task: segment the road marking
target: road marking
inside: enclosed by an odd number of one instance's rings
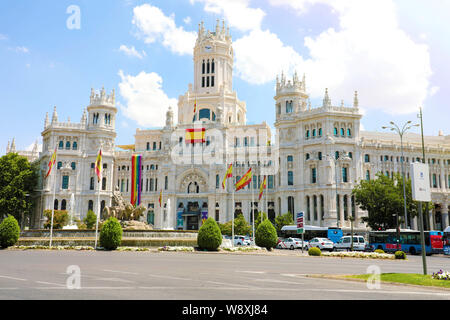
[[[43,284],[54,285],[62,287],[66,287],[66,285],[64,285],[56,283],[47,282],[41,281],[34,281],[39,284]]]
[[[110,270],[105,269],[101,271],[109,272],[118,273],[127,274],[138,275],[138,273],[136,273],[124,271]]]
[[[153,274],[149,274],[150,277],[162,278],[166,279],[179,280],[184,280],[189,281],[194,280],[189,278],[184,278],[171,276],[157,275]]]
[[[231,283],[226,283],[213,281],[201,280],[200,281],[208,283],[223,285],[228,286],[233,285],[231,286],[236,286],[240,288],[256,288],[253,286]],[[215,290],[215,287],[214,288]]]
[[[27,281],[27,279],[18,278],[6,276],[1,276],[0,274],[0,278],[4,278],[9,279],[21,281]]]
[[[119,278],[106,278],[90,277],[94,280],[103,281],[121,282],[134,283],[135,281],[121,279]]]
[[[245,273],[260,274],[264,274],[267,272],[265,271],[247,271],[235,270],[235,272]]]
[[[286,281],[282,280],[272,279],[252,279],[255,281],[262,282],[266,282],[281,283],[285,283],[297,285],[298,284],[305,284],[302,282]]]

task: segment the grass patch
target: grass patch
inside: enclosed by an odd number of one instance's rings
[[[432,279],[431,275],[416,274],[408,273],[382,273],[380,276],[380,280],[385,282],[389,282],[407,284],[426,286],[438,287],[445,288],[450,288],[450,281],[446,280],[442,280]],[[343,276],[346,278],[351,278],[367,280],[371,276],[374,274],[364,274],[362,275],[357,275]]]

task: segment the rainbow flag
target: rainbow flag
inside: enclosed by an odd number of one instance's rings
[[[252,178],[252,171],[251,167],[247,172],[236,184],[236,191],[238,191],[246,186],[251,182]]]
[[[186,129],[185,136],[185,140],[186,144],[193,143],[204,143],[205,141],[205,128],[199,128],[197,129]]]
[[[142,155],[133,155],[131,160],[132,164],[131,181],[131,199],[130,203],[134,206],[140,205],[141,201],[141,193],[142,163]]]
[[[95,171],[97,175],[98,179],[98,181],[99,183],[101,179],[102,161],[102,151],[100,148],[95,164]]]
[[[265,175],[262,183],[260,187],[259,199],[260,201],[263,194],[263,191],[266,187],[266,177]]]
[[[46,179],[49,176],[56,161],[56,156],[57,148],[55,147],[54,153],[53,153],[49,162],[48,165],[49,168],[47,173],[45,177]]]
[[[232,177],[232,164],[230,164],[227,170],[223,180],[222,185],[223,189],[225,189],[226,185],[226,179]]]

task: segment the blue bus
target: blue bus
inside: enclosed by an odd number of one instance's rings
[[[316,237],[327,238],[336,243],[340,240],[343,235],[343,232],[341,228],[333,227],[321,227],[308,225],[304,225],[305,232],[304,237],[305,241],[308,241]],[[282,227],[281,231],[283,238],[294,237],[300,237],[297,233],[297,225],[287,225]]]
[[[450,255],[450,226],[449,226],[444,230],[443,235],[443,251],[445,255]]]
[[[393,252],[400,250],[410,254],[418,254],[422,252],[420,236],[420,231],[405,229],[400,231],[400,240],[397,245],[397,230],[393,229],[390,229],[385,231],[369,231],[369,243],[372,250],[381,249],[386,252]],[[439,231],[424,231],[425,241],[425,250],[427,255],[442,253],[443,251],[443,232]]]

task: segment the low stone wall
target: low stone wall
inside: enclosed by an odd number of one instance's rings
[[[174,238],[179,239],[183,238],[196,240],[197,236],[197,231],[168,230],[124,230],[122,237],[125,238],[168,238],[166,239]],[[58,229],[53,231],[53,238],[83,238],[90,237],[95,238],[95,230],[64,230]],[[31,238],[50,238],[50,229],[37,229],[35,230],[28,230],[20,232],[20,239]]]
[[[120,246],[141,247],[151,247],[174,246],[197,246],[197,238],[122,238]],[[95,237],[73,238],[67,238],[60,237],[52,239],[52,246],[95,246]],[[17,245],[31,246],[32,245],[42,245],[49,246],[49,238],[38,238],[28,237],[26,238],[20,238],[16,244]]]

